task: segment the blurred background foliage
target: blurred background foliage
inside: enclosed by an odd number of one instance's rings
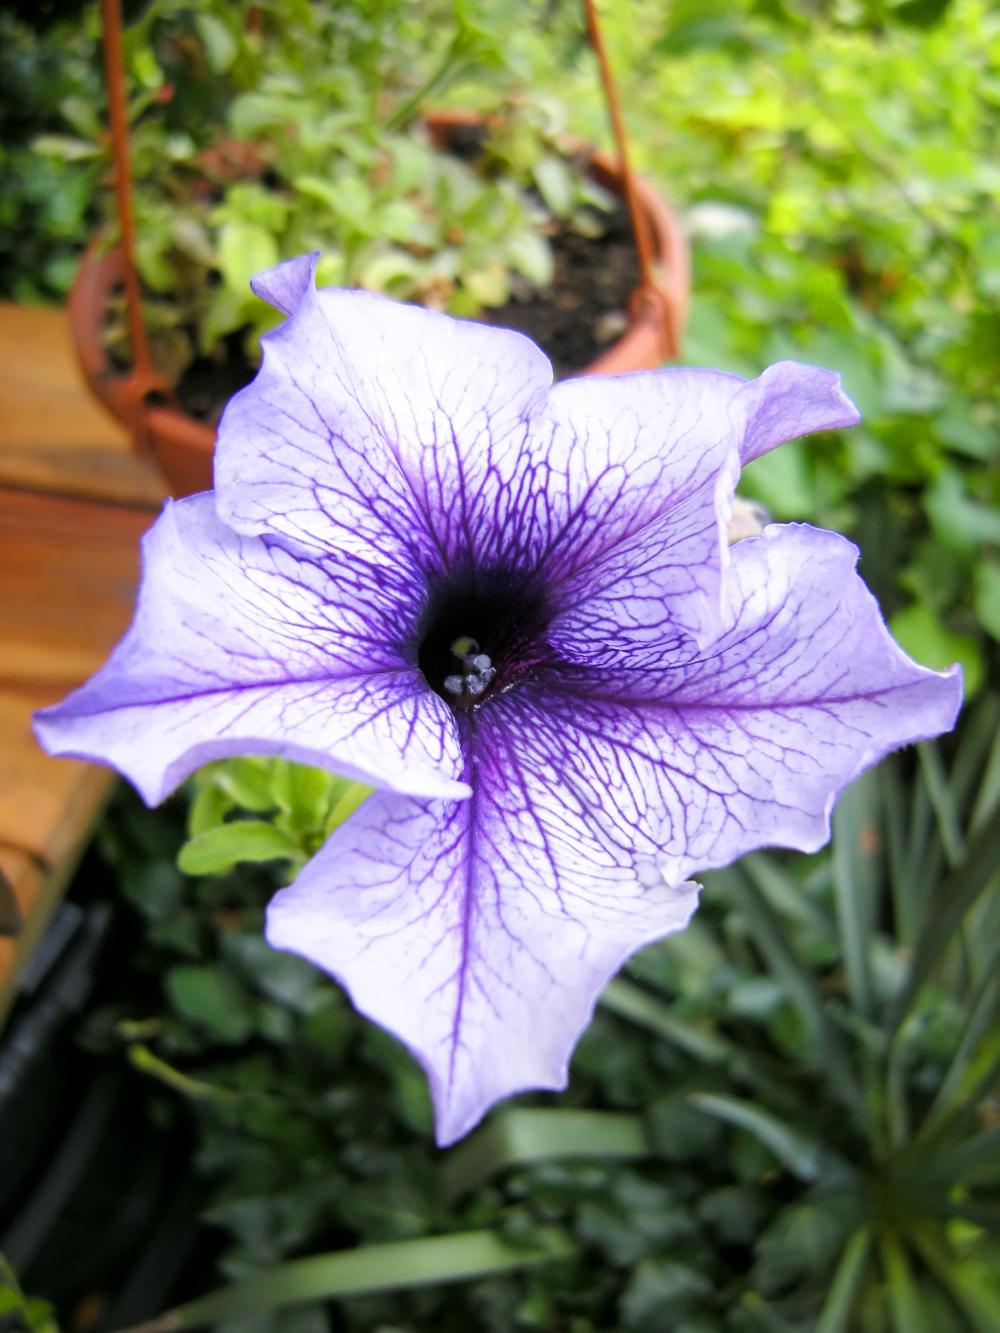
[[[355,1017],[338,989],[298,960],[269,952],[259,935],[264,901],[363,794],[324,776],[259,761],[213,766],[163,812],[149,813],[123,795],[101,835],[105,864],[133,911],[137,942],[116,994],[90,1016],[82,1039],[96,1061],[131,1062],[150,1082],[148,1114],[157,1126],[194,1116],[214,1280],[239,1282],[301,1255],[442,1235],[455,1240],[453,1276],[462,1276],[459,1239],[485,1231],[508,1244],[509,1269],[456,1286],[379,1295],[377,1255],[353,1275],[329,1269],[327,1292],[352,1292],[331,1311],[290,1271],[281,1309],[208,1319],[229,1333],[509,1329],[699,1333],[994,1333],[1000,1325],[1000,982],[996,640],[1000,637],[998,473],[1000,14],[983,0],[633,1],[603,7],[637,162],[681,211],[693,247],[694,295],[683,360],[752,374],[785,355],[837,368],[865,417],[858,429],[787,446],[752,465],[742,487],[779,517],[846,530],[862,543],[863,568],[905,646],[930,666],[962,661],[970,704],[955,736],[890,760],[842,799],[832,849],[812,858],[768,853],[708,877],[703,908],[689,931],[640,955],[608,992],[578,1051],[566,1096],[523,1098],[449,1155],[432,1150],[423,1076],[390,1038]],[[565,0],[247,4],[156,2],[135,12],[128,47],[145,278],[157,327],[191,338],[177,300],[202,301],[201,346],[266,319],[245,297],[249,272],[319,243],[329,255],[327,274],[464,311],[500,303],[518,275],[544,286],[548,223],[588,206],[554,146],[563,128],[606,143],[605,114],[577,6]],[[22,302],[63,297],[80,249],[104,215],[103,102],[92,7],[67,22],[0,17],[0,285]],[[417,126],[418,111],[444,102],[506,114],[485,177],[435,156]],[[550,1252],[553,1226],[570,1255],[522,1272],[523,1258]],[[253,150],[219,157],[220,134]],[[207,201],[191,186],[215,173]]]
[[[864,570],[905,646],[928,665],[962,661],[970,696],[980,688],[1000,627],[996,364],[1000,363],[1000,171],[995,150],[1000,108],[1000,15],[984,0],[816,3],[633,0],[606,8],[606,34],[623,93],[636,160],[681,210],[693,245],[695,294],[682,359],[751,374],[785,355],[837,368],[865,416],[862,426],[835,439],[789,446],[757,462],[744,483],[778,518],[814,521],[856,535],[864,547]],[[148,316],[165,370],[175,371],[246,329],[252,342],[276,316],[247,293],[248,275],[283,257],[322,247],[324,282],[354,282],[463,314],[504,303],[518,280],[543,286],[552,273],[545,232],[595,199],[553,148],[564,128],[606,143],[606,115],[577,5],[569,0],[372,0],[349,4],[190,4],[157,0],[139,10],[126,35],[142,273],[149,293]],[[0,14],[0,290],[21,301],[64,295],[87,232],[109,211],[97,14],[87,5],[76,19],[33,33],[11,13]],[[416,123],[422,109],[445,102],[505,114],[486,174],[430,146]]]

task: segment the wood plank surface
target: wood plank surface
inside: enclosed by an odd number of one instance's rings
[[[0,306],[0,348],[4,369],[0,387],[0,869],[13,891],[24,926],[17,936],[0,936],[0,1024],[10,1006],[17,976],[34,948],[81,855],[114,779],[109,770],[78,761],[49,758],[38,746],[31,729],[32,712],[64,695],[99,667],[130,621],[140,566],[140,542],[166,492],[156,473],[132,455],[123,432],[91,399],[75,366],[64,312]]]
[[[77,366],[65,311],[46,308],[26,308],[0,302],[0,486],[158,509],[167,491],[153,465],[132,455],[125,430],[88,393]]]
[[[129,622],[140,565],[140,538],[154,517],[148,511],[2,489],[0,503],[0,685],[47,689],[56,696],[95,670]]]

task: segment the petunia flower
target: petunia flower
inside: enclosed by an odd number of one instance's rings
[[[37,732],[48,750],[114,764],[155,804],[205,761],[246,754],[279,755],[372,783],[376,790],[269,907],[268,940],[312,960],[346,985],[358,1009],[400,1037],[428,1072],[441,1144],[462,1137],[497,1100],[522,1089],[564,1087],[570,1054],[602,987],[634,950],[685,926],[697,902],[691,875],[771,844],[812,851],[826,842],[835,795],[890,749],[948,730],[960,705],[960,675],[920,668],[895,645],[855,568],[857,549],[833,532],[781,524],[728,548],[726,526],[740,466],[789,438],[857,421],[834,373],[785,361],[752,381],[707,370],[674,369],[552,384],[548,360],[527,338],[356,292],[314,289],[314,256],[260,275],[254,289],[288,316],[265,340],[261,372],[228,406],[220,427],[214,491],[168,505],[144,541],[144,575],[134,622],[104,668],[64,702],[39,714]]]

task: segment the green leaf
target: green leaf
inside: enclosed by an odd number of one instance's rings
[[[510,293],[509,275],[501,263],[492,263],[483,268],[464,273],[461,278],[466,289],[481,306],[488,307],[496,307],[502,305],[508,300]]]
[[[358,281],[364,288],[377,292],[391,292],[394,286],[413,284],[421,275],[421,266],[416,258],[402,250],[396,248],[378,254],[361,264],[358,271]]]
[[[844,1250],[815,1327],[814,1333],[850,1333],[853,1327],[852,1318],[868,1268],[871,1245],[871,1234],[866,1228],[853,1235]]]
[[[81,137],[92,140],[99,140],[105,131],[96,107],[88,98],[72,95],[63,99],[59,105],[59,111],[69,124]]]
[[[128,1048],[128,1058],[131,1065],[140,1072],[155,1079],[184,1096],[197,1100],[231,1101],[235,1094],[229,1090],[186,1075],[155,1054],[149,1047],[139,1042],[132,1042]]]
[[[221,339],[246,325],[249,308],[252,304],[251,293],[218,286],[206,296],[199,329],[199,351],[206,355],[212,353]]]
[[[223,74],[229,69],[236,57],[238,50],[236,39],[225,24],[218,17],[204,11],[195,13],[195,24],[202,42],[209,67],[214,74]]]
[[[962,475],[957,469],[949,468],[942,471],[925,494],[924,503],[935,530],[944,541],[958,549],[976,550],[982,543],[1000,544],[1000,512],[972,500],[963,488]]]
[[[274,766],[271,791],[279,807],[294,827],[305,831],[322,828],[329,814],[332,803],[342,789],[348,785],[347,781],[326,770],[278,759]]]
[[[0,1320],[2,1327],[23,1333],[58,1333],[58,1326],[55,1320],[53,1307],[47,1302],[26,1297],[20,1288],[14,1270],[0,1254],[0,1316],[11,1316]]]
[[[807,454],[802,442],[792,441],[784,448],[762,455],[749,464],[741,478],[741,493],[762,503],[778,520],[815,520],[818,516],[816,506],[816,490]]]
[[[229,124],[232,134],[239,139],[252,139],[263,131],[278,126],[283,127],[295,124],[302,111],[301,94],[282,94],[250,92],[236,98],[229,109]]]
[[[177,214],[170,221],[170,233],[174,244],[187,256],[199,264],[209,268],[214,266],[216,257],[207,228],[199,219],[191,215]]]
[[[965,847],[958,813],[948,778],[945,772],[938,747],[930,742],[923,742],[918,747],[921,771],[936,818],[941,839],[946,855],[949,867],[955,867]]]
[[[222,824],[229,813],[233,810],[234,802],[230,794],[222,786],[210,781],[199,783],[195,798],[191,805],[188,818],[188,831],[191,836],[195,836]]]
[[[633,1333],[664,1333],[664,1311],[671,1311],[671,1326],[676,1327],[678,1316],[703,1309],[712,1294],[713,1285],[708,1276],[692,1266],[665,1259],[646,1259],[636,1267],[629,1280],[620,1302],[622,1329]]]
[[[976,567],[974,577],[975,599],[975,609],[981,623],[994,639],[1000,640],[1000,563],[987,556],[980,561]]]
[[[741,868],[735,866],[713,874],[713,882],[723,887],[729,899],[743,915],[772,972],[782,983],[796,1008],[829,1075],[831,1092],[856,1114],[863,1114],[863,1103],[856,1075],[840,1035],[830,1020],[814,973],[804,962],[792,944],[782,920]]]
[[[547,1109],[514,1109],[498,1115],[448,1154],[441,1173],[445,1197],[452,1200],[500,1171],[540,1161],[568,1158],[601,1159],[627,1159],[647,1156],[650,1151],[641,1118],[634,1115],[602,1111]]]
[[[833,877],[842,951],[852,1003],[860,1014],[870,1014],[872,1007],[872,986],[870,970],[870,955],[873,928],[877,912],[879,832],[877,818],[877,777],[870,771],[858,779],[840,796],[833,817]]]
[[[512,235],[507,242],[506,251],[508,261],[513,268],[538,287],[548,287],[553,280],[554,268],[554,258],[552,249],[545,237],[536,232],[520,231]]]
[[[748,1101],[712,1093],[691,1093],[685,1100],[703,1111],[748,1132],[764,1145],[799,1179],[807,1183],[817,1180],[823,1172],[835,1167],[843,1168],[845,1164],[819,1142],[792,1128],[767,1111]]]
[[[641,988],[621,978],[617,978],[607,985],[598,1000],[602,1007],[661,1036],[696,1058],[711,1064],[725,1063],[736,1051],[730,1043],[709,1029],[699,1027],[676,1016],[664,1005]]]
[[[843,1246],[845,1237],[845,1223],[840,1211],[822,1199],[818,1202],[803,1201],[784,1207],[755,1244],[756,1255],[752,1275],[755,1283],[765,1295],[774,1295],[806,1281],[827,1278]]]
[[[833,924],[828,914],[815,903],[783,868],[776,858],[762,853],[752,853],[741,858],[741,867],[769,901],[787,918],[797,920],[821,937],[827,937],[833,935]]]
[[[309,1302],[462,1281],[546,1263],[572,1255],[575,1247],[564,1234],[553,1228],[536,1228],[532,1248],[515,1248],[492,1231],[473,1231],[346,1250],[280,1264],[243,1283],[202,1296],[130,1331],[134,1333],[169,1333],[173,1330],[198,1328],[224,1320]]]
[[[51,156],[59,161],[69,163],[83,161],[100,157],[103,150],[98,144],[61,135],[48,134],[36,136],[32,144],[34,151],[42,155]]]
[[[1000,1326],[1000,1299],[994,1266],[961,1257],[943,1244],[927,1225],[918,1225],[909,1229],[914,1244],[937,1279],[948,1292],[968,1320],[972,1333],[995,1333]]]
[[[257,813],[262,813],[273,810],[278,806],[273,790],[273,761],[261,758],[245,758],[243,759],[219,761],[208,765],[199,770],[195,779],[199,784],[208,781],[216,784],[229,795],[234,803],[244,809]]]
[[[893,1333],[933,1333],[928,1327],[918,1288],[913,1278],[905,1249],[896,1236],[890,1232],[884,1232],[880,1240],[880,1248],[887,1281],[888,1297]]]
[[[336,800],[329,814],[326,825],[327,834],[332,832],[349,818],[371,794],[373,789],[369,786],[358,782],[348,782],[340,795]]]
[[[230,220],[223,223],[219,234],[218,263],[226,287],[241,297],[246,293],[251,277],[277,264],[280,256],[275,238],[260,226],[246,221]]]
[[[936,1138],[941,1130],[965,1111],[973,1109],[990,1091],[1000,1069],[1000,1029],[997,1025],[998,999],[1000,995],[1000,977],[994,974],[986,977],[975,1001],[970,1007],[967,1022],[960,1041],[921,1126],[916,1139],[918,1145],[928,1139]]]
[[[228,971],[220,967],[182,965],[169,969],[165,981],[166,990],[176,1010],[220,1041],[234,1044],[245,1040],[253,1030],[253,1012],[249,997]]]
[[[220,942],[223,956],[237,965],[245,983],[254,990],[276,1001],[285,1009],[304,1014],[314,1011],[317,992],[326,985],[324,975],[313,965],[297,955],[272,948],[261,934],[234,932],[225,934]]]
[[[981,829],[1000,808],[1000,729],[995,734],[976,797],[969,823],[970,829],[975,832]]]
[[[896,1034],[922,987],[954,940],[957,930],[968,911],[987,888],[1000,867],[1000,827],[985,826],[979,829],[969,841],[965,856],[940,886],[916,945],[915,953],[906,984],[895,1004],[887,1027],[891,1034]]]
[[[574,179],[572,170],[564,158],[553,154],[541,157],[534,165],[533,174],[535,183],[549,211],[556,217],[567,217],[572,210],[574,201]]]
[[[995,1124],[968,1139],[950,1151],[939,1153],[925,1169],[926,1179],[937,1182],[942,1187],[952,1188],[957,1183],[966,1182],[991,1186],[1000,1185],[1000,1124]]]
[[[901,646],[919,662],[936,670],[943,670],[957,662],[962,667],[965,696],[970,699],[981,685],[984,671],[982,653],[978,643],[971,635],[954,632],[946,628],[930,606],[915,604],[891,616],[889,623],[890,630]]]
[[[205,830],[186,842],[178,854],[178,866],[187,875],[224,875],[240,862],[266,862],[276,860],[300,860],[302,856],[301,845],[290,835],[268,822],[256,820],[235,820]]]

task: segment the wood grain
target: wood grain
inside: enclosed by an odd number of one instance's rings
[[[101,664],[130,621],[139,574],[140,541],[165,493],[158,476],[130,454],[124,435],[90,398],[75,369],[63,312],[0,306],[0,347],[5,371],[0,390],[0,868],[14,890],[24,927],[16,938],[0,937],[0,1024],[10,1006],[17,976],[32,952],[83,851],[113,781],[110,771],[77,761],[49,758],[38,746],[31,729],[31,713],[78,685]]]
[[[0,446],[0,486],[157,509],[166,495],[165,485],[151,464],[132,455],[125,430],[87,392],[76,364],[65,311],[45,308],[25,308],[0,302]]]

